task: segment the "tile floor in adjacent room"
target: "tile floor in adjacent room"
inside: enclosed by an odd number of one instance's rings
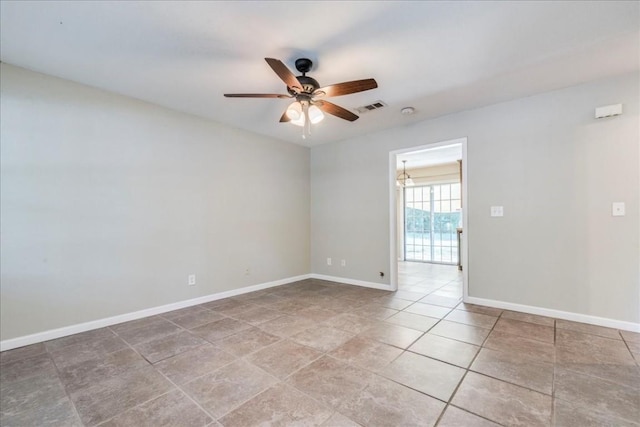
[[[456,267],[402,262],[398,273],[402,285],[396,293],[312,280],[307,280],[0,353],[0,426],[280,426],[284,425],[327,426],[485,426],[506,425],[529,426],[640,426],[640,334],[503,310],[459,303],[463,285]]]

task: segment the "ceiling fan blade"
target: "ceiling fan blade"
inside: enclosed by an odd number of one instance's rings
[[[338,117],[349,121],[353,121],[358,120],[359,116],[342,107],[327,101],[320,101],[314,104],[324,112]]]
[[[298,80],[294,74],[290,71],[282,61],[272,58],[265,58],[265,60],[280,78],[288,87],[297,92],[302,92],[302,84]]]
[[[287,113],[286,109],[285,111],[281,117],[279,121],[280,122],[282,123],[291,121],[287,114]]]
[[[288,99],[293,97],[289,95],[279,94],[256,94],[246,93],[244,94],[224,94],[225,97],[247,98],[275,98]]]
[[[365,79],[363,80],[359,80],[340,83],[319,88],[314,92],[314,96],[322,96],[331,97],[345,95],[370,90],[378,87],[377,82],[373,79]]]

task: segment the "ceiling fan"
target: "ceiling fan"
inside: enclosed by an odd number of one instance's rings
[[[303,138],[310,133],[310,124],[316,124],[324,118],[324,112],[348,121],[356,121],[359,117],[350,111],[326,100],[323,98],[346,95],[373,89],[379,87],[374,79],[367,79],[345,82],[321,87],[316,80],[305,74],[311,70],[313,63],[309,58],[300,58],[295,61],[295,67],[303,75],[295,76],[282,61],[272,58],[265,58],[266,62],[286,85],[288,94],[224,94],[225,97],[248,98],[273,98],[290,99],[295,98],[294,102],[290,104],[280,118],[280,122],[288,122],[303,127]]]

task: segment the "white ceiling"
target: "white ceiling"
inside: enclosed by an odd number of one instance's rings
[[[18,2],[2,0],[0,13],[1,61],[137,98],[271,137],[304,145],[314,145],[356,136],[425,119],[639,69],[640,65],[640,2],[552,1],[476,1],[356,1],[352,2],[296,1],[251,2],[237,1],[186,2],[154,1],[68,1]],[[316,63],[310,75],[323,85],[365,78],[376,78],[379,89],[330,99],[349,110],[382,99],[389,107],[364,114],[352,124],[331,116],[313,128],[312,137],[302,141],[299,127],[277,122],[289,101],[280,99],[229,99],[222,94],[232,92],[284,93],[285,87],[262,58],[279,58],[294,71],[293,62],[304,55]],[[400,114],[401,107],[414,106],[417,112],[409,117]]]
[[[403,170],[403,161],[406,160],[406,169],[409,170],[456,162],[458,160],[462,159],[462,146],[459,142],[455,144],[435,147],[422,150],[403,153],[396,156],[397,170]]]

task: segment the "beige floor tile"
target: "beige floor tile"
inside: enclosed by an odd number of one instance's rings
[[[415,292],[409,291],[399,290],[391,294],[396,298],[397,298],[415,302],[423,298],[427,295],[427,293],[421,292]]]
[[[500,316],[503,310],[491,307],[488,307],[474,304],[464,303],[460,303],[455,309],[468,311],[487,315],[491,316],[496,317]]]
[[[248,356],[247,360],[269,373],[281,379],[284,379],[293,373],[302,368],[321,356],[321,352],[285,339]]]
[[[179,385],[185,383],[203,375],[218,369],[236,360],[236,357],[209,344],[204,345],[164,360],[154,365],[157,369],[173,382]]]
[[[554,327],[555,323],[555,319],[553,318],[531,314],[513,311],[505,310],[502,314],[501,318],[516,320],[531,323],[547,326]]]
[[[41,416],[47,414],[44,410],[54,409],[62,405],[67,397],[64,387],[57,375],[49,373],[44,374],[31,377],[24,381],[15,381],[7,384],[3,384],[0,394],[0,425],[10,425],[5,419],[11,419],[15,421],[17,426],[17,420],[25,420],[34,419],[38,413]],[[29,424],[22,424],[28,427]]]
[[[580,348],[590,352],[590,350],[597,351],[611,349],[621,351],[628,350],[627,345],[621,340],[606,338],[591,334],[583,333],[565,329],[558,329],[556,332],[556,344],[562,346]]]
[[[497,427],[500,425],[480,417],[476,415],[453,406],[449,405],[444,414],[438,423],[438,427]]]
[[[440,319],[446,316],[451,310],[451,308],[419,302],[416,302],[403,311],[406,312]]]
[[[210,311],[199,305],[194,305],[196,306],[191,306],[180,309],[170,311],[160,314],[159,316],[171,321],[174,319],[191,314],[202,313]]]
[[[445,407],[444,403],[414,390],[380,377],[375,377],[365,389],[339,404],[339,411],[364,426],[372,427],[403,426],[433,426]]]
[[[358,423],[337,412],[333,412],[335,413],[326,421],[320,426],[324,427],[362,427]]]
[[[640,418],[640,391],[636,388],[626,387],[617,383],[563,369],[558,367],[555,372],[554,385],[555,398],[571,402],[575,406],[583,407],[600,412],[609,416],[621,418],[628,421],[637,422]]]
[[[357,336],[350,340],[331,352],[330,356],[371,371],[377,371],[384,368],[402,353],[402,349],[392,346],[367,338]]]
[[[155,363],[159,361],[179,354],[207,343],[206,341],[194,335],[187,331],[182,331],[177,333],[168,335],[151,341],[147,341],[134,346],[135,350],[147,360],[151,363]]]
[[[558,319],[556,322],[556,328],[564,330],[572,330],[572,331],[595,335],[607,338],[620,340],[622,338],[619,330],[610,328],[582,323]]]
[[[161,338],[184,330],[170,321],[158,317],[156,322],[148,325],[134,328],[119,329],[117,333],[119,336],[129,344],[133,346],[141,343]]]
[[[316,325],[316,322],[301,316],[285,315],[259,325],[259,327],[265,332],[282,337],[288,337],[296,334]]]
[[[296,314],[311,320],[315,322],[323,322],[329,320],[341,313],[324,307],[319,305],[314,305],[296,313]]]
[[[46,353],[47,349],[45,347],[44,343],[38,343],[6,351],[0,352],[0,364],[9,363]]]
[[[420,331],[425,332],[432,328],[438,321],[438,319],[402,311],[396,314],[385,320],[385,322],[390,323],[401,326]]]
[[[47,351],[55,351],[67,346],[88,343],[114,336],[114,332],[109,328],[113,327],[107,328],[102,328],[81,333],[45,342],[44,345]],[[140,320],[146,320],[145,318]]]
[[[552,425],[555,427],[571,427],[575,426],[586,427],[638,427],[640,422],[635,422],[618,418],[605,413],[600,413],[589,408],[575,406],[568,402],[558,399],[554,399],[554,419]]]
[[[373,300],[372,302],[383,306],[389,308],[397,310],[402,310],[406,308],[414,302],[398,298],[392,295],[387,295],[385,296],[379,297]]]
[[[295,342],[312,348],[321,352],[328,352],[336,348],[352,338],[356,334],[337,329],[324,326],[315,326],[293,336],[290,339]]]
[[[337,409],[338,404],[364,389],[371,379],[373,374],[361,369],[327,356],[324,356],[292,375],[287,381],[292,386],[325,404]]]
[[[226,298],[224,299],[217,300],[202,304],[201,303],[201,307],[211,310],[220,312],[235,308],[236,307],[242,306],[246,304],[246,302],[237,300],[232,298]]]
[[[404,349],[408,347],[420,337],[423,335],[423,332],[408,328],[383,322],[379,322],[360,334],[360,336],[372,339]]]
[[[238,318],[244,314],[248,312],[255,313],[255,310],[261,310],[264,308],[256,304],[248,303],[244,303],[235,306],[223,307],[219,307],[213,310],[214,311],[225,316]]]
[[[480,349],[480,347],[474,345],[451,339],[430,334],[425,334],[412,345],[407,350],[462,367],[467,369]]]
[[[536,362],[520,358],[517,354],[502,352],[484,348],[480,352],[474,361],[470,369],[476,372],[543,393],[551,395],[553,387],[553,383],[554,365],[550,363]]]
[[[430,294],[421,299],[419,302],[441,306],[449,308],[453,308],[459,304],[461,300],[461,297],[451,297],[438,295]]]
[[[452,310],[445,318],[445,320],[452,321],[469,325],[491,329],[497,321],[499,319],[497,317],[461,310]]]
[[[190,312],[177,316],[169,318],[164,315],[163,316],[172,322],[186,329],[191,329],[216,321],[223,319],[225,316],[215,312],[198,307],[197,310],[193,310]]]
[[[625,348],[613,347],[609,348],[599,347],[595,347],[583,344],[575,344],[570,346],[556,346],[556,363],[561,366],[580,371],[589,374],[594,374],[600,370],[606,371],[606,367],[633,368],[638,368],[630,352]],[[627,375],[632,375],[632,369],[627,369]],[[612,371],[605,374],[605,376],[615,374]]]
[[[544,342],[554,343],[554,328],[550,326],[546,326],[522,321],[503,318],[500,318],[493,329],[496,331],[503,332],[528,338]]]
[[[380,371],[380,375],[441,400],[448,401],[464,374],[466,370],[424,356],[409,352],[405,352],[385,368]]]
[[[628,331],[620,331],[620,333],[625,341],[628,342],[640,343],[640,333]]]
[[[428,332],[428,333],[477,345],[481,345],[489,334],[490,330],[488,329],[472,326],[450,321],[442,320]]]
[[[74,365],[89,360],[98,359],[103,357],[107,354],[130,347],[120,337],[113,335],[106,338],[79,344],[62,347],[63,348],[49,352],[57,367],[61,370],[69,366]]]
[[[454,405],[503,425],[536,426],[549,426],[551,422],[552,397],[547,395],[478,374],[469,371],[450,403]]]
[[[183,385],[182,389],[211,414],[218,418],[223,416],[253,397],[277,383],[275,378],[242,359],[235,362]]]
[[[136,352],[129,348],[108,354],[101,358],[88,360],[74,365],[70,365],[60,370],[60,377],[68,392],[72,393],[92,385],[93,384],[124,373],[134,371],[144,367],[149,366],[149,363]]]
[[[5,426],[23,426],[27,427],[36,426],[82,427],[83,426],[73,405],[69,399],[65,397],[51,403],[42,403],[27,411],[15,413],[3,410],[0,419],[0,425]]]
[[[553,344],[530,339],[520,336],[497,331],[493,330],[483,345],[483,346],[492,349],[510,353],[526,359],[537,361],[553,363],[555,359],[555,348]]]
[[[174,387],[164,377],[151,366],[140,369],[130,371],[115,377],[111,377],[69,394],[82,420],[85,425],[94,425],[107,420],[125,411],[170,391]]]
[[[351,313],[356,315],[362,317],[373,319],[382,320],[386,319],[399,312],[399,311],[374,303],[370,303],[358,307],[350,311]]]
[[[203,411],[187,396],[182,392],[177,389],[161,396],[120,414],[105,423],[100,425],[102,427],[118,427],[141,426],[168,427],[182,427],[203,426],[207,425],[214,420]]]
[[[57,370],[49,354],[45,353],[36,356],[11,362],[4,364],[0,370],[0,389],[4,389],[14,383],[27,380],[32,377],[44,375],[45,376],[57,376]]]
[[[108,329],[118,334],[128,330],[143,328],[151,328],[157,325],[166,325],[168,320],[158,315],[156,316],[152,316],[146,317],[109,326]],[[108,328],[98,329],[99,330],[90,331],[72,336],[79,338],[82,336],[89,335],[95,333],[96,334]],[[53,344],[64,339],[60,339],[48,344]],[[103,338],[111,334],[104,334],[99,338]],[[67,337],[67,339],[71,339],[71,337]]]
[[[206,324],[195,328],[191,330],[192,333],[210,342],[214,342],[221,339],[245,330],[251,328],[250,324],[230,318],[223,318],[223,319]]]
[[[282,383],[272,387],[253,398],[222,418],[221,422],[225,427],[292,426],[296,425],[303,426],[309,426],[320,425],[332,415],[332,410],[288,385]]]
[[[331,327],[347,331],[348,332],[359,333],[369,328],[376,323],[374,320],[362,317],[349,313],[342,313],[322,323],[323,326]]]
[[[265,332],[258,328],[252,326],[252,328],[244,330],[238,333],[213,342],[214,346],[238,357],[242,357],[247,355],[280,341],[282,338]]]

